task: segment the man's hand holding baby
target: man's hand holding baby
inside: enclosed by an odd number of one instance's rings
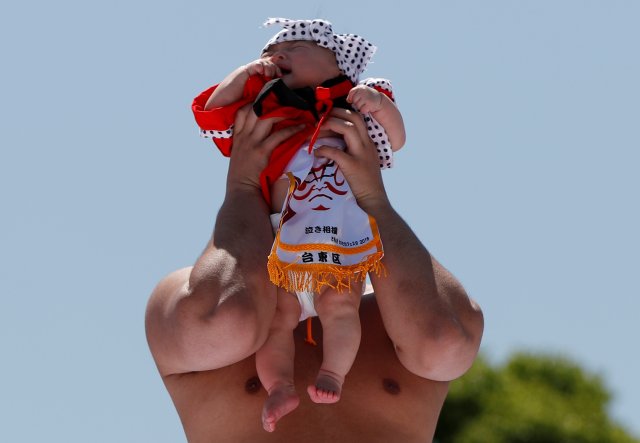
[[[331,117],[326,120],[323,127],[341,135],[344,139],[347,145],[346,151],[327,146],[320,146],[315,151],[316,156],[328,158],[336,163],[344,175],[360,207],[371,215],[379,208],[388,206],[389,202],[383,183],[379,165],[377,150],[368,133],[362,117],[358,114],[348,110],[335,108],[331,111]]]
[[[291,126],[272,133],[273,125],[284,118],[259,119],[253,111],[250,105],[246,105],[237,112],[234,127],[234,140],[230,158],[229,169],[227,177],[227,191],[244,190],[260,191],[260,174],[266,168],[272,151],[279,145],[304,127],[303,125]]]

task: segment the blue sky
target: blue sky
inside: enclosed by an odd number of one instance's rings
[[[143,327],[144,304],[156,281],[169,271],[192,263],[205,245],[222,198],[227,163],[208,142],[199,138],[190,111],[191,98],[232,69],[255,58],[273,30],[259,28],[266,16],[331,19],[336,31],[361,34],[380,47],[367,74],[392,79],[409,138],[385,179],[392,201],[434,255],[461,280],[485,310],[486,328],[482,351],[497,363],[516,350],[544,351],[568,356],[604,378],[615,395],[610,410],[619,421],[640,436],[640,387],[638,258],[640,113],[639,2],[630,1],[427,1],[411,4],[323,2],[231,2],[125,1],[95,2],[65,0],[13,2],[0,8],[3,67],[0,76],[0,198],[0,279],[1,413],[0,441],[184,442],[180,423],[147,350]]]

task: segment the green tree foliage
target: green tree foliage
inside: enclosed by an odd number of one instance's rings
[[[499,367],[492,366],[483,358],[478,359],[471,370],[462,378],[451,383],[450,392],[441,414],[434,442],[439,443],[640,443],[640,441],[630,435],[609,417],[607,407],[611,397],[600,377],[586,372],[576,364],[564,358],[545,355],[521,354],[513,356],[507,363]]]

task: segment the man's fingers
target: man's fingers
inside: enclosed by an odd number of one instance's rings
[[[316,148],[314,148],[313,153],[316,157],[321,157],[333,161],[344,174],[348,174],[350,167],[353,158],[351,157],[345,152],[332,146],[319,146]]]
[[[370,146],[372,143],[367,133],[363,122],[354,123],[351,121],[336,117],[331,117],[325,121],[323,127],[342,135],[347,145],[347,151],[351,154],[357,157],[369,155]]]
[[[265,139],[264,148],[270,152],[287,139],[302,130],[306,126],[302,124],[300,125],[290,126],[279,130],[275,132]],[[283,119],[279,118],[277,119],[268,119],[273,120],[272,124]]]
[[[323,126],[324,129],[328,129],[341,135],[344,139],[350,152],[355,153],[355,151],[360,151],[359,146],[362,144],[359,141],[358,133],[357,129],[353,123],[349,121],[334,117],[330,117],[325,122]]]
[[[253,113],[250,105],[245,105],[237,111],[236,116],[234,122],[234,133],[240,133],[245,129],[248,115],[249,112]]]
[[[358,130],[359,134],[368,140],[368,135],[365,123],[362,116],[355,112],[348,110],[340,108],[334,108],[331,112],[331,116],[351,123]]]
[[[341,150],[334,147],[326,146],[320,146],[314,149],[314,155],[317,157],[322,157],[326,158],[335,162],[341,170],[344,170],[346,165],[348,169],[348,164],[351,160],[348,154]]]
[[[255,124],[253,128],[253,133],[256,138],[262,140],[266,140],[271,133],[274,125],[279,122],[286,120],[286,117],[274,117],[265,119],[261,119],[256,116],[256,120]]]
[[[237,135],[241,133],[250,134],[253,139],[258,140],[263,140],[269,144],[271,140],[275,140],[279,143],[301,129],[304,125],[299,127],[289,128],[275,133],[270,136],[273,125],[285,119],[285,117],[277,117],[265,119],[260,119],[253,110],[251,103],[239,109],[236,115],[236,119],[234,125],[234,133]],[[273,149],[269,146],[269,150]]]
[[[269,132],[273,124],[282,119],[272,119],[260,120],[253,110],[252,104],[247,104],[237,111],[234,129],[234,133],[237,134],[241,132],[254,133],[261,138],[264,138]]]
[[[358,130],[353,123],[347,120],[340,118],[333,117],[329,117],[324,121],[322,129],[329,129],[343,136],[346,136],[348,132],[353,132]]]

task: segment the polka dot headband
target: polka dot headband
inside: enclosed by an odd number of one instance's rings
[[[317,45],[330,49],[335,53],[338,66],[342,73],[349,77],[353,83],[357,83],[359,75],[365,70],[368,63],[374,54],[377,48],[360,36],[352,34],[334,34],[330,22],[321,19],[309,20],[294,20],[283,18],[269,18],[263,25],[268,26],[276,24],[284,28],[269,40],[263,49],[263,53],[272,45],[286,41],[307,40],[314,41]]]

